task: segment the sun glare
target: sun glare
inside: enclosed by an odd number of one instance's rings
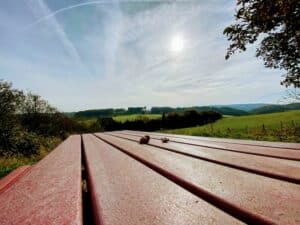
[[[183,51],[185,43],[184,38],[180,35],[175,35],[177,36],[173,36],[171,40],[170,50],[175,53],[179,53],[179,52]]]

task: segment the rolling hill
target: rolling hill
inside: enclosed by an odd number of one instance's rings
[[[212,110],[218,112],[223,115],[236,116],[240,116],[254,114],[262,114],[280,112],[284,112],[292,110],[296,110],[300,109],[300,103],[295,103],[283,105],[281,104],[272,104],[259,103],[255,104],[239,104],[221,105],[203,106],[181,107],[165,107],[167,106],[159,107],[153,107],[149,110],[146,110],[146,107],[130,107],[127,109],[122,108],[116,109],[111,108],[107,109],[101,109],[85,110],[77,112],[65,112],[66,115],[70,117],[94,118],[103,117],[110,117],[122,115],[143,114],[159,114],[173,112],[180,112],[193,109],[199,111],[207,111]]]
[[[250,104],[238,104],[222,105],[217,105],[214,107],[227,107],[235,109],[244,111],[249,112],[258,108],[269,105],[270,104],[260,103],[252,103]]]
[[[300,103],[291,103],[293,104],[281,105],[274,105],[276,104],[270,105],[266,105],[255,109],[250,112],[253,114],[264,114],[268,113],[283,112],[287,111],[300,109]]]

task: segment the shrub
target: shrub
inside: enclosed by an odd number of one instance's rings
[[[21,137],[17,139],[16,147],[18,151],[18,153],[26,156],[39,153],[38,152],[40,147],[40,143],[39,138],[35,133],[25,133]]]
[[[29,132],[23,131],[17,128],[11,128],[14,130],[13,133],[14,135],[8,137],[6,141],[6,146],[2,145],[0,149],[0,156],[23,155],[27,156],[29,155],[38,153],[40,146],[40,137],[34,133],[33,132]]]

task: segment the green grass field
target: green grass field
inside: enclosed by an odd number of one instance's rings
[[[133,114],[131,115],[122,115],[113,117],[113,119],[119,122],[132,121],[142,119],[140,120],[150,119],[154,119],[159,118],[162,116],[159,114]]]
[[[76,119],[78,123],[79,123],[85,126],[90,126],[97,121],[97,118],[80,118]]]
[[[144,120],[147,119],[154,119],[159,118],[162,116],[159,114],[133,114],[129,115],[124,115],[114,116],[113,118],[114,120],[119,122],[132,121],[140,119]],[[97,118],[78,118],[77,120],[78,122],[87,126],[89,126],[93,124],[93,123],[97,121]]]
[[[262,140],[273,141],[296,142],[300,142],[300,110],[285,112],[256,115],[233,117],[226,117],[214,123],[203,126],[161,131],[167,133],[200,136],[222,137],[229,138],[245,139]]]

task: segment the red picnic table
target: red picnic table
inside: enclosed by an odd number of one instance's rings
[[[19,168],[0,180],[0,224],[102,224],[113,225],[174,224],[178,225],[203,224],[300,224],[300,144],[290,143],[281,143],[187,136],[133,131],[116,131],[111,132],[77,135],[71,136],[42,160],[33,166]],[[145,135],[151,136],[148,144],[140,144],[138,140]],[[161,138],[169,139],[164,143]]]

